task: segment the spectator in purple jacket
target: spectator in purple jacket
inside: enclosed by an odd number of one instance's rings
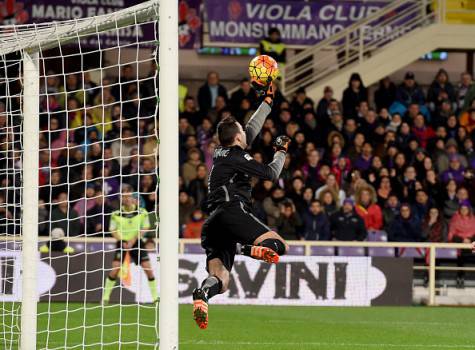
[[[449,168],[440,175],[441,181],[445,183],[453,179],[459,186],[464,180],[464,169],[460,162],[459,156],[455,155],[451,155],[449,159]]]
[[[359,170],[364,171],[368,170],[371,166],[373,157],[373,148],[369,142],[365,142],[362,148],[362,153],[356,160],[354,164],[354,167]]]

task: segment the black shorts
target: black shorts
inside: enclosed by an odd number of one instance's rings
[[[201,243],[206,252],[207,258],[207,266],[209,261],[215,258],[219,258],[228,271],[231,271],[233,264],[236,251],[236,244],[252,244],[257,238],[271,229],[252,214],[251,209],[240,201],[233,201],[222,205],[212,212],[210,216],[205,222],[202,229]]]
[[[124,261],[126,253],[129,252],[132,260],[137,266],[143,262],[150,260],[147,250],[143,248],[143,243],[141,239],[138,239],[137,241],[131,249],[122,249],[122,241],[118,241],[116,245],[116,251],[114,257],[114,261],[120,261],[121,263]]]

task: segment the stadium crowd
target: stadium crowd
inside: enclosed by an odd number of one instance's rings
[[[110,214],[120,206],[120,191],[124,184],[130,184],[140,198],[140,204],[151,213],[150,218],[155,222],[157,170],[155,124],[156,106],[154,62],[149,74],[139,80],[133,65],[122,65],[119,79],[104,77],[101,85],[94,84],[89,72],[60,74],[54,71],[47,71],[40,81],[39,200],[39,235],[51,236],[58,244],[58,250],[63,250],[66,244],[59,238],[66,236],[109,234]],[[0,175],[2,187],[0,194],[0,224],[8,234],[18,233],[20,226],[21,171],[20,116],[21,103],[15,91],[21,89],[16,78],[9,83],[10,94],[2,90],[1,96],[9,96],[0,103],[1,168],[6,170]]]
[[[385,77],[371,97],[359,74],[352,74],[341,101],[336,99],[331,87],[326,87],[319,101],[311,100],[301,88],[289,101],[277,90],[272,111],[250,152],[257,161],[266,163],[272,159],[274,138],[282,133],[293,139],[278,183],[254,180],[254,214],[288,240],[364,240],[381,231],[392,241],[470,242],[474,239],[475,217],[471,209],[475,199],[475,154],[474,150],[475,124],[475,86],[469,73],[462,73],[459,82],[451,83],[446,71],[440,70],[427,90],[419,86],[413,73],[408,71],[400,85]],[[122,69],[119,82],[105,76],[100,87],[88,75],[48,73],[41,85],[40,144],[40,235],[50,235],[56,227],[69,236],[102,234],[107,231],[110,213],[119,207],[121,182],[130,184],[139,195],[141,204],[155,217],[157,158],[156,160],[154,66],[147,76],[139,81],[133,67],[126,64]],[[210,72],[196,96],[182,95],[179,124],[180,142],[180,236],[187,238],[199,237],[205,216],[199,206],[207,192],[207,178],[217,143],[215,131],[218,121],[232,114],[244,125],[261,102],[247,79],[242,80],[238,89],[229,95],[216,72]],[[0,223],[9,234],[18,229],[19,171],[21,167],[18,122],[15,111],[20,109],[19,101],[13,98],[6,104],[0,104],[0,117],[3,169],[10,169],[0,177],[4,189],[0,194]]]
[[[412,72],[407,72],[399,85],[385,77],[371,97],[358,73],[352,74],[341,100],[337,100],[331,87],[325,87],[322,98],[313,102],[302,88],[288,101],[277,91],[272,112],[266,121],[259,137],[250,148],[250,152],[257,161],[266,163],[271,161],[273,153],[272,141],[277,135],[285,134],[291,138],[292,142],[283,171],[278,182],[255,180],[253,192],[255,214],[264,222],[289,240],[366,240],[377,234],[385,236],[391,241],[469,242],[474,239],[475,217],[471,211],[475,198],[475,154],[474,150],[475,124],[475,85],[470,74],[464,72],[457,83],[450,82],[447,72],[440,69],[428,89],[422,89]],[[198,206],[206,194],[207,176],[211,166],[213,152],[217,145],[215,130],[217,123],[226,116],[233,115],[244,125],[260,102],[248,80],[243,79],[238,90],[229,95],[224,86],[220,84],[218,73],[210,72],[196,97],[186,96],[182,104],[179,123],[180,135],[180,221],[183,238],[199,237],[204,216]]]

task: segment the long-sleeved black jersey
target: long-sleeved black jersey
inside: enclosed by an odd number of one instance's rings
[[[273,161],[267,165],[259,163],[248,153],[239,146],[225,147],[218,146],[213,155],[213,166],[210,172],[208,182],[208,198],[203,202],[202,207],[206,212],[211,212],[223,203],[235,200],[240,200],[247,204],[251,203],[251,177],[256,177],[276,181],[284,165],[285,157],[285,153],[276,151]],[[265,120],[271,109],[267,103],[263,102],[246,125],[246,138],[249,146],[251,144],[260,131]]]

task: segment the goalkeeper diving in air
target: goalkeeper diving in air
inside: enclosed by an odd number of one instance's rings
[[[273,161],[267,165],[257,162],[246,150],[258,134],[271,110],[274,94],[272,82],[265,93],[264,100],[248,122],[244,130],[234,117],[226,117],[218,124],[217,131],[220,144],[215,151],[213,157],[213,166],[209,176],[208,185],[208,196],[201,206],[210,215],[202,227],[202,246],[206,252],[208,277],[202,282],[201,287],[194,290],[193,295],[193,317],[198,326],[202,329],[208,328],[208,300],[214,296],[225,292],[228,288],[230,272],[233,265],[235,254],[239,254],[270,263],[277,263],[280,255],[286,254],[288,246],[282,237],[267,226],[252,214],[251,203],[251,177],[275,181],[278,179],[283,167],[290,139],[285,136],[279,136],[274,143],[275,151]]]
[[[140,264],[146,274],[153,302],[157,302],[159,300],[156,283],[147,250],[144,247],[144,243],[142,239],[145,232],[151,229],[148,212],[139,206],[139,199],[137,193],[134,193],[132,187],[127,184],[123,184],[121,193],[122,205],[120,209],[112,212],[109,228],[110,233],[117,241],[116,252],[112,264],[112,268],[107,278],[106,278],[102,301],[105,304],[109,303],[110,297],[118,276],[120,272],[126,275],[130,274],[130,267],[123,265],[128,265],[128,261],[132,260],[136,265]],[[124,280],[128,277],[120,276]],[[125,268],[129,271],[121,271]]]

